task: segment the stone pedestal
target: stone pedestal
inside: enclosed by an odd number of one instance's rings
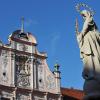
[[[100,100],[100,83],[96,80],[86,80],[84,84],[84,87],[83,87],[85,95],[84,98],[84,100]]]

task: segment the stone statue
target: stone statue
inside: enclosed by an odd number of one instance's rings
[[[84,21],[83,27],[81,32],[78,32],[78,22],[76,19],[76,26],[77,40],[79,45],[80,51],[80,55],[84,65],[84,69],[83,70],[82,75],[85,80],[84,86],[83,88],[86,95],[95,95],[99,94],[100,97],[100,32],[99,34],[98,29],[93,19],[93,13],[92,15],[91,11],[87,10],[82,10],[81,12],[80,10],[80,15],[81,15]]]

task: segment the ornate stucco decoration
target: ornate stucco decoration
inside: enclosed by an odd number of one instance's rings
[[[30,61],[28,56],[21,55],[20,57],[20,55],[16,55],[16,63],[17,77],[17,84],[18,86],[22,86],[25,87],[30,86],[30,63],[29,65]]]

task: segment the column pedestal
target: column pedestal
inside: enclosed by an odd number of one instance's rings
[[[100,83],[96,80],[92,79],[94,80],[86,80],[84,84],[84,94],[85,92],[84,100],[100,100]]]

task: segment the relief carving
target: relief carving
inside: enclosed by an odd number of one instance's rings
[[[9,60],[9,52],[5,50],[2,50],[2,66],[3,64],[2,69],[2,75],[1,80],[4,82],[8,82],[8,76],[9,76],[7,71],[8,71],[7,67]]]
[[[27,87],[25,86],[29,87],[30,85],[30,68],[29,57],[27,56],[21,56],[23,55],[19,56],[17,54],[16,59],[16,64],[17,78],[17,85],[20,86]]]
[[[26,95],[22,94],[18,94],[17,96],[17,100],[29,100],[29,95],[28,94]]]
[[[54,76],[53,76],[50,74],[47,76],[46,85],[48,89],[52,89],[56,88]]]

